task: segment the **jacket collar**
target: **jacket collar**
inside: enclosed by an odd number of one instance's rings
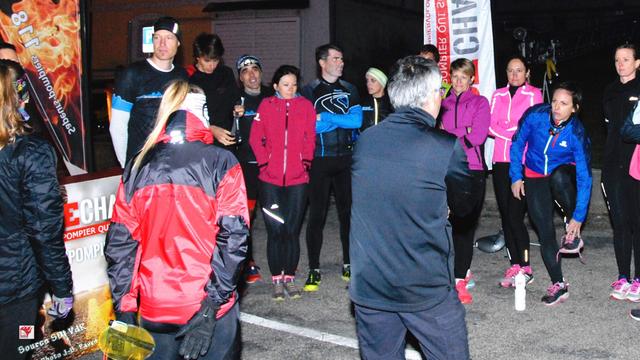
[[[415,107],[401,107],[395,110],[394,114],[398,118],[405,121],[409,122],[413,122],[420,123],[426,125],[430,127],[435,127],[436,121],[430,114],[423,110],[419,108]]]

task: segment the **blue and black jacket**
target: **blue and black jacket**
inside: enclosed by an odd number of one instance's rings
[[[320,117],[316,124],[316,148],[314,157],[322,157],[351,155],[353,150],[353,144],[357,134],[357,130],[362,126],[362,109],[357,89],[351,84],[342,80],[330,83],[323,79],[316,79],[302,89],[301,94],[311,101]]]
[[[523,164],[515,159],[522,159],[526,147],[527,147],[524,165],[529,169],[545,176],[550,175],[557,167],[567,164],[574,164],[576,168],[577,196],[573,218],[581,223],[585,220],[590,200],[592,180],[590,157],[590,140],[581,121],[577,116],[573,115],[560,126],[553,126],[552,121],[551,106],[547,104],[540,104],[532,107],[524,114],[514,135],[510,153],[511,160],[510,167],[510,175],[512,183],[523,179]]]

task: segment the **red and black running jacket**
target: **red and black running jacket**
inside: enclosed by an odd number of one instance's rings
[[[179,110],[172,115],[163,134],[137,170],[132,168],[132,161],[125,167],[105,245],[108,273],[115,310],[121,312],[139,312],[143,319],[154,322],[184,325],[200,307],[201,302],[207,295],[220,306],[218,317],[223,316],[236,302],[236,286],[240,268],[246,256],[249,220],[245,185],[240,165],[231,153],[213,145],[213,139],[200,110]],[[188,94],[187,99],[192,96],[205,96],[197,94]]]

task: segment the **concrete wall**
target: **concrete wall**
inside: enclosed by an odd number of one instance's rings
[[[131,27],[146,19],[152,19],[164,15],[172,16],[179,20],[182,26],[183,38],[176,60],[177,64],[183,65],[192,63],[192,42],[199,32],[211,32],[217,14],[201,12],[210,1],[206,0],[157,1],[143,0],[104,0],[93,2],[90,11],[92,20],[91,35],[91,67],[94,78],[111,78],[117,66],[126,66],[130,61],[130,48],[134,43],[130,37]],[[301,71],[304,79],[309,80],[315,78],[315,47],[330,42],[329,15],[330,0],[310,0],[310,8],[299,11],[301,27]],[[261,16],[263,11],[277,15],[278,10],[254,11],[243,10],[239,16]],[[283,15],[290,16],[291,10],[282,10]]]

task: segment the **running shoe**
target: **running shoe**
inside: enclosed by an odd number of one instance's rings
[[[610,298],[617,300],[623,300],[627,299],[627,295],[631,287],[631,285],[626,278],[623,277],[612,283],[611,286],[612,290],[610,294]]]
[[[504,288],[509,288],[514,286],[515,280],[515,276],[520,272],[521,268],[519,264],[514,264],[506,270],[503,277],[499,283],[500,286]]]
[[[456,290],[458,293],[458,297],[461,303],[464,304],[472,304],[473,300],[472,296],[467,289],[467,281],[464,279],[456,279]]]
[[[295,277],[286,275],[284,277],[284,289],[288,295],[291,299],[296,299],[301,297],[301,294],[298,288],[296,287],[295,282]]]
[[[272,276],[273,289],[272,298],[275,301],[284,301],[285,297],[284,290],[284,286],[283,279],[281,275],[276,275],[278,276]]]
[[[350,280],[351,275],[351,271],[350,264],[344,264],[343,266],[342,275],[342,279],[347,282],[351,281]]]
[[[465,280],[466,282],[467,280],[467,284],[466,286],[467,290],[474,288],[476,284],[474,277],[469,268],[466,273]]]
[[[630,315],[632,319],[639,321],[640,321],[640,308],[638,309],[633,309],[630,311]]]
[[[245,270],[245,281],[248,283],[252,284],[258,281],[262,280],[262,278],[260,272],[259,273],[260,268],[256,265],[254,261],[250,261],[247,266]]]
[[[534,278],[532,270],[530,266],[528,265],[520,268],[522,271],[523,269],[526,280],[526,285],[527,285],[531,284],[534,280]]]
[[[635,302],[640,302],[640,278],[635,278],[633,282],[631,284],[626,298],[628,301]]]
[[[318,290],[319,289],[319,285],[321,282],[321,275],[319,270],[317,269],[310,269],[309,272],[308,277],[303,288],[304,291],[309,292],[313,292]]]
[[[573,240],[569,240],[565,234],[561,240],[561,246],[556,255],[556,260],[559,261],[560,254],[578,254],[580,258],[580,261],[584,263],[581,252],[584,246],[584,243],[581,237],[576,236]]]
[[[544,305],[551,306],[561,303],[567,300],[569,296],[568,289],[568,284],[564,283],[557,282],[548,287],[546,295],[542,297],[542,301]]]

